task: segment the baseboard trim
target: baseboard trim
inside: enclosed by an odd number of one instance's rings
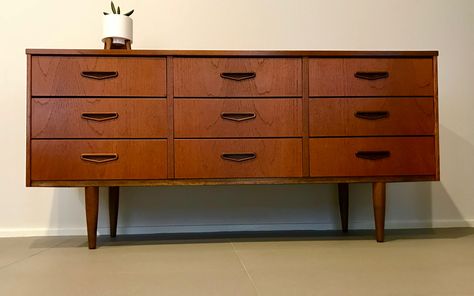
[[[187,233],[249,231],[310,231],[339,230],[339,224],[321,223],[305,223],[281,224],[278,223],[274,224],[241,224],[219,225],[177,225],[155,226],[144,226],[118,227],[117,234],[142,234],[175,233]],[[86,227],[81,228],[6,228],[0,229],[0,237],[20,237],[43,236],[69,236],[86,235]],[[386,225],[386,229],[434,228],[469,227],[474,227],[474,219],[466,220],[447,220],[425,221],[387,221]],[[350,223],[349,228],[355,230],[359,230],[374,229],[374,224],[370,221],[362,221]],[[98,228],[98,235],[106,235],[110,232],[107,227]]]

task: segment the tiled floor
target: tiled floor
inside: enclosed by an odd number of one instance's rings
[[[6,238],[0,239],[0,295],[88,295],[220,295],[272,295],[365,295],[474,295],[474,229],[470,228],[454,229],[387,231],[387,242],[379,244],[374,241],[371,232],[354,232],[346,236],[331,232],[288,234],[284,237],[266,233],[240,234],[238,239],[235,234],[208,235],[136,236],[123,236],[113,240],[106,237],[99,238],[99,249],[90,251],[86,248],[86,237]]]

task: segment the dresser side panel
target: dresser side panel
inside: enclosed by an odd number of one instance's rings
[[[27,109],[26,114],[26,186],[29,187],[31,186],[31,93],[32,77],[31,66],[32,58],[31,54],[27,54],[27,80],[26,101],[26,105]]]
[[[435,145],[436,167],[436,180],[440,180],[440,158],[439,135],[439,104],[438,81],[438,57],[434,55],[433,60],[433,70],[434,104],[434,118],[435,124],[434,122]]]

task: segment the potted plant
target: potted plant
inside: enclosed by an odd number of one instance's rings
[[[122,14],[119,6],[115,7],[115,6],[112,0],[111,5],[112,13],[104,12],[103,21],[103,29],[102,40],[104,43],[104,49],[122,48],[131,49],[131,44],[133,41],[133,21],[130,17],[134,11],[134,9],[124,14]]]

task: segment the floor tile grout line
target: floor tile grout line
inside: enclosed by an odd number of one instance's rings
[[[257,296],[261,295],[260,294],[252,277],[248,271],[247,268],[243,262],[242,258],[238,255],[237,251],[233,242],[231,240],[230,243],[232,247],[234,253],[237,257],[248,278],[250,281],[257,295]]]
[[[67,239],[64,241],[62,241],[56,244],[49,247],[43,249],[35,253],[31,254],[27,256],[2,266],[0,266],[0,271],[1,271],[8,268],[9,267],[17,264],[36,256],[40,254],[50,250],[57,247],[66,242],[72,239]]]

